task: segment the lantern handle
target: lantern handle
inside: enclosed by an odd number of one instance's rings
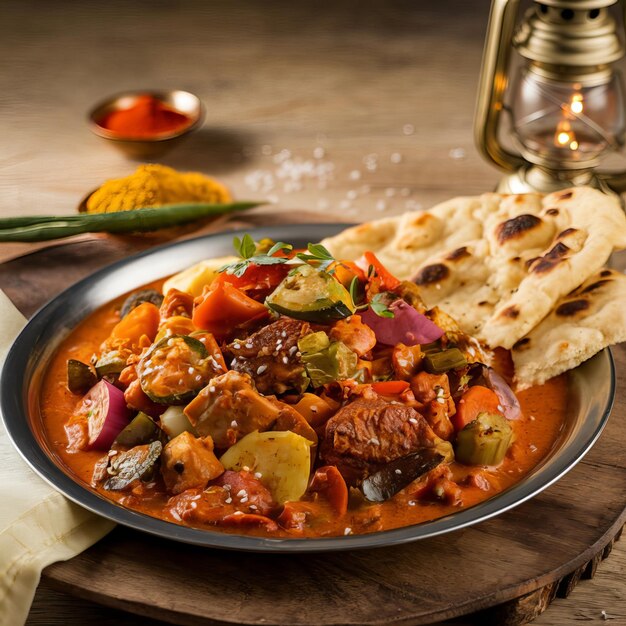
[[[515,171],[526,164],[522,157],[507,150],[498,143],[498,128],[501,114],[504,109],[504,96],[507,85],[507,70],[509,65],[514,27],[520,0],[493,0],[491,7],[482,61],[482,68],[479,80],[474,126],[475,142],[478,149],[484,158],[506,171]]]

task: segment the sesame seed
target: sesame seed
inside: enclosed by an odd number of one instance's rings
[[[249,507],[251,510],[257,510],[258,507],[256,505],[253,504],[249,505]]]
[[[536,416],[530,415],[529,416],[529,420],[531,421],[535,421],[536,418],[534,417]]]
[[[255,472],[254,475],[257,479],[260,479],[262,477],[262,473],[260,472]]]
[[[234,349],[239,350],[241,347],[242,346],[238,343],[234,343],[233,346]]]
[[[289,355],[292,356],[296,353],[298,349],[297,346],[292,346],[289,350]]]
[[[287,337],[287,333],[286,331],[282,331],[281,333],[281,337],[285,338]]]
[[[248,472],[250,471],[250,467],[246,465],[245,465],[241,468],[245,471]]]
[[[232,420],[230,424],[231,428],[237,428],[238,426],[238,424],[236,420]]]
[[[245,346],[247,349],[251,349],[253,348],[253,344],[249,342],[245,344]]]
[[[316,413],[318,412],[318,408],[316,406],[312,406],[311,405],[310,410],[312,413]]]
[[[409,506],[415,506],[416,504],[416,502],[412,500],[409,500],[408,503]]]
[[[248,498],[249,497],[245,496],[240,499],[240,503],[244,503],[248,502]]]
[[[287,356],[284,356],[282,359],[282,361],[284,364],[288,364],[289,360]]]
[[[224,484],[223,487],[225,490],[230,491],[232,487],[232,485],[230,484]]]
[[[411,417],[408,421],[413,424],[417,424],[418,422],[417,418]]]
[[[350,535],[352,533],[352,529],[350,527],[346,527],[344,530],[344,536]]]
[[[202,376],[198,374],[198,375],[195,376],[195,381],[200,382],[202,380]]]
[[[170,509],[171,515],[178,521],[182,521],[181,517],[180,516],[177,512],[177,511]]]
[[[529,448],[531,452],[535,452],[539,449],[533,444],[532,443],[529,447]]]
[[[247,492],[245,489],[241,489],[236,495],[238,496],[236,497],[245,497],[247,496]]]
[[[375,437],[373,437],[369,439],[368,443],[379,446],[380,445],[380,441]]]
[[[402,473],[402,470],[400,469],[395,469],[394,472],[399,475],[403,474]]]
[[[193,501],[192,501],[190,505],[192,509],[196,509],[197,507],[197,502]]]
[[[216,391],[216,387],[214,385],[210,385],[209,388],[209,392],[211,393],[215,393]]]
[[[188,374],[192,375],[195,371],[195,369],[193,367],[189,367],[188,370]]]
[[[256,371],[257,375],[260,375],[264,373],[268,368],[269,367],[265,364],[263,364],[259,366]]]
[[[497,410],[502,413],[504,413],[504,407],[503,409],[502,405],[498,404],[497,406]]]
[[[444,398],[442,397],[438,397],[437,399],[436,397],[436,402],[443,405],[446,402]]]

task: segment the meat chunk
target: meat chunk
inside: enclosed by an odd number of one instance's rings
[[[373,330],[361,321],[360,315],[353,315],[345,319],[337,321],[332,328],[329,335],[331,340],[344,342],[343,343],[360,357],[371,351],[376,346],[376,336]]]
[[[450,392],[449,381],[447,374],[430,374],[426,372],[421,372],[411,379],[411,387],[421,412],[435,433],[443,439],[450,440],[454,434],[454,428],[449,418],[457,412]]]
[[[448,466],[442,464],[432,470],[422,479],[409,488],[413,496],[418,499],[427,501],[430,500],[440,501],[452,506],[460,506],[463,504],[462,495],[462,491],[458,484],[452,480],[452,472]]]
[[[174,288],[172,288],[166,293],[160,308],[160,316],[162,321],[174,316],[181,316],[189,318],[191,317],[193,309],[193,296],[187,293]]]
[[[224,468],[213,452],[213,442],[211,437],[197,438],[188,432],[183,432],[168,443],[163,450],[161,458],[161,471],[165,485],[168,491],[174,494],[178,494],[190,488],[204,488],[208,483],[224,472]]]
[[[241,515],[252,515],[265,516],[275,510],[276,506],[270,493],[258,479],[250,473],[245,471],[237,472],[227,470],[212,484],[204,490],[200,489],[189,489],[178,495],[171,498],[168,503],[168,509],[173,518],[177,520],[199,525],[206,525],[263,524],[266,520],[239,519]]]
[[[216,447],[221,449],[229,447],[245,435],[255,430],[262,431],[269,430],[278,417],[280,409],[272,400],[261,395],[255,389],[250,375],[229,371],[223,375],[213,378],[185,408],[184,412],[200,435],[210,435]]]
[[[301,392],[306,388],[307,380],[304,367],[298,355],[297,341],[301,336],[308,333],[310,328],[308,323],[282,316],[277,321],[262,328],[244,340],[235,340],[228,347],[234,357],[231,364],[233,370],[251,375],[259,391],[264,394],[280,394],[290,390]]]
[[[328,465],[336,465],[348,483],[352,485],[389,462],[424,447],[435,447],[442,442],[421,415],[413,408],[400,404],[388,402],[382,399],[359,398],[342,408],[327,422],[323,441],[320,450],[320,456]]]
[[[233,505],[240,511],[250,513],[256,513],[262,515],[266,515],[276,508],[276,505],[269,490],[264,486],[262,482],[251,473],[246,471],[233,471],[227,470],[213,483],[222,487],[228,491],[232,500]]]

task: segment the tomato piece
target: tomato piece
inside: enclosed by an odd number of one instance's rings
[[[400,380],[390,380],[392,381],[376,382],[371,384],[372,389],[381,395],[398,395],[400,394],[410,387],[409,382]]]
[[[121,321],[116,324],[111,333],[111,338],[125,340],[132,345],[137,345],[143,335],[147,335],[152,343],[157,334],[160,321],[160,316],[159,309],[153,304],[149,302],[144,302],[130,311]]]
[[[238,276],[224,272],[221,275],[224,281],[256,298],[267,295],[279,285],[293,267],[282,263],[271,265],[259,265],[251,264],[245,271],[242,276]]]
[[[462,396],[456,405],[456,414],[450,418],[457,432],[476,419],[481,412],[502,414],[499,399],[495,392],[485,386],[476,385],[468,389]]]
[[[219,339],[225,338],[237,327],[245,323],[262,318],[270,314],[264,305],[248,296],[225,279],[226,275],[220,274],[213,282],[207,291],[195,301],[192,318],[193,323],[196,327],[210,332]]]
[[[389,272],[375,255],[372,251],[366,251],[361,259],[357,263],[368,270],[370,266],[374,268],[375,274],[379,278],[381,290],[386,291],[392,290],[400,285],[401,281],[394,276]]]
[[[346,513],[348,504],[348,491],[346,483],[343,477],[336,466],[326,466],[320,468],[316,471],[310,484],[309,491],[322,493],[340,517]]]

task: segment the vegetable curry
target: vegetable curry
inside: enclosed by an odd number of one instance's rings
[[[227,532],[279,537],[312,537],[367,533],[420,523],[475,505],[518,482],[551,450],[563,426],[567,387],[564,375],[515,395],[507,383],[512,372],[507,351],[492,353],[462,332],[443,311],[425,308],[415,284],[395,279],[370,252],[354,264],[334,259],[319,243],[297,252],[288,244],[253,240],[247,236],[234,242],[240,257],[197,267],[112,302],[89,316],[60,346],[47,373],[41,395],[41,416],[46,437],[70,474],[102,495],[126,507],[178,524]]]

